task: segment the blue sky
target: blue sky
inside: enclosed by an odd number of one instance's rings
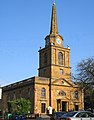
[[[51,15],[53,0],[0,0],[0,82],[1,86],[16,82],[22,80],[23,80],[29,77],[38,76],[38,71],[37,71],[39,63],[38,59],[38,51],[41,45],[42,49],[45,46],[44,41],[45,36],[49,34],[50,30]],[[58,27],[59,34],[64,37],[64,44],[65,48],[68,44],[69,45],[71,50],[70,49],[71,55],[70,53],[71,67],[72,67],[71,72],[75,74],[76,66],[81,60],[94,56],[94,0],[56,0],[57,17]]]

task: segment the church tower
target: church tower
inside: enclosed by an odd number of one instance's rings
[[[56,14],[56,4],[54,3],[52,7],[51,25],[50,30],[50,34],[45,37],[45,48],[39,50],[39,77],[46,77],[51,79],[51,82],[55,80],[55,79],[59,79],[60,78],[65,79],[69,81],[70,81],[70,49],[68,48],[64,48],[63,42],[64,40],[62,36],[60,34],[59,36],[58,29]]]

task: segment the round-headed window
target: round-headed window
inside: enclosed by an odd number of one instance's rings
[[[58,55],[58,64],[63,65],[63,56],[62,52],[59,52]]]

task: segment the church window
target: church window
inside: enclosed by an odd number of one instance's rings
[[[46,69],[44,67],[43,72],[43,74],[46,75]]]
[[[77,100],[78,96],[78,91],[75,91],[74,95],[74,99],[75,97]]]
[[[45,113],[46,108],[46,104],[45,103],[41,103],[41,113]]]
[[[60,69],[60,74],[61,76],[64,72],[63,69]]]
[[[47,89],[43,88],[41,90],[41,96],[42,98],[46,98],[46,90]]]
[[[63,65],[63,56],[62,52],[59,52],[58,55],[58,64]]]
[[[58,95],[62,96],[66,96],[66,93],[62,90],[60,90]]]
[[[48,64],[47,63],[47,53],[45,53],[44,56],[44,65]]]

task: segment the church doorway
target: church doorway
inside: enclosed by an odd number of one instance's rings
[[[65,111],[66,111],[67,107],[67,102],[63,101],[62,102],[62,109],[60,110]]]
[[[41,113],[45,113],[46,108],[46,104],[45,103],[41,103]]]
[[[79,110],[79,106],[77,105],[75,105],[75,111],[78,111]]]
[[[67,102],[65,101],[61,101],[61,99],[58,99],[57,102],[57,111],[67,111]]]

